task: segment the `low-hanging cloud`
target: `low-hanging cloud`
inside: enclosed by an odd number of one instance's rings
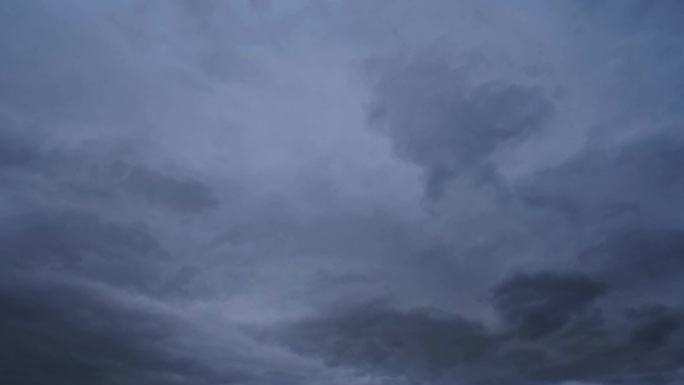
[[[682,111],[682,5],[676,1],[561,1],[391,1],[343,2],[334,0],[250,1],[51,2],[10,0],[0,7],[0,381],[19,384],[374,384],[552,385],[675,384],[684,380],[684,304],[681,297],[684,268],[681,210],[684,206]]]

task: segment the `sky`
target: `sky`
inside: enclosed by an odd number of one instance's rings
[[[205,0],[91,1],[7,0],[0,2],[0,383],[23,385],[659,385],[684,383],[684,5],[679,0],[518,0]]]

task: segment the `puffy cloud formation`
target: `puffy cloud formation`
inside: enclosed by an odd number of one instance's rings
[[[166,0],[104,2],[9,0],[0,3],[0,378],[7,384],[379,385],[541,385],[676,384],[684,381],[684,178],[684,102],[683,4],[677,0],[537,1],[368,0],[216,1]]]

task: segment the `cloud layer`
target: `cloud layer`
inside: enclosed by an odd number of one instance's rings
[[[99,2],[11,0],[0,6],[0,380],[15,384],[299,384],[406,385],[410,384],[521,385],[675,384],[684,381],[684,228],[680,211],[684,209],[683,52],[679,1],[484,1],[408,0],[348,2],[332,0]]]

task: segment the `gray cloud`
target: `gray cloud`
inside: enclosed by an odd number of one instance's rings
[[[518,330],[524,338],[540,338],[563,327],[577,313],[582,311],[596,299],[602,295],[604,291],[602,284],[586,277],[574,275],[559,275],[551,273],[544,273],[534,276],[516,276],[496,287],[494,291],[493,303],[504,318]]]
[[[150,1],[145,4],[31,0],[0,3],[0,381],[22,384],[447,384],[480,385],[676,384],[684,379],[684,341],[682,287],[682,105],[681,4],[675,1],[538,2],[394,1]]]
[[[303,354],[319,356],[333,366],[349,366],[368,371],[393,375],[413,381],[427,381],[437,383],[447,383],[455,378],[471,383],[481,384],[502,382],[526,384],[539,383],[563,383],[575,380],[591,383],[676,383],[681,366],[676,358],[682,348],[673,338],[680,338],[681,317],[676,311],[662,306],[649,306],[630,311],[631,328],[622,332],[610,330],[599,310],[586,311],[564,321],[564,330],[552,337],[547,333],[529,340],[530,324],[517,324],[513,333],[492,331],[481,325],[435,309],[417,309],[401,311],[384,304],[375,302],[349,308],[337,309],[321,317],[305,319],[285,326],[267,339],[278,341]],[[549,310],[546,319],[534,319],[539,330],[549,326],[548,319],[554,320]],[[568,283],[573,278],[564,278]]]
[[[125,175],[121,183],[124,189],[129,191],[135,195],[139,195],[151,203],[159,203],[167,206],[171,208],[183,211],[207,210],[216,206],[218,202],[212,195],[211,190],[206,186],[195,180],[180,180],[139,167],[127,167],[124,165],[113,165],[117,169],[114,173],[121,172]],[[131,170],[127,172],[120,170],[122,168]]]
[[[27,270],[47,268],[92,277],[99,281],[113,284],[117,286],[130,287],[145,291],[151,290],[149,277],[152,271],[159,268],[166,258],[164,250],[160,248],[156,240],[143,230],[127,224],[107,223],[93,215],[74,212],[59,212],[55,213],[43,213],[12,218],[12,228],[2,234],[2,247],[6,262],[10,265],[22,270]]]
[[[111,298],[93,293],[94,289],[75,285],[38,285],[19,282],[8,279],[3,283],[1,305],[4,316],[2,322],[2,371],[4,379],[19,383],[53,383],[62,384],[85,383],[142,383],[148,381],[155,383],[201,383],[214,380],[215,374],[184,354],[170,350],[169,336],[174,332],[173,321],[155,312],[113,303]]]
[[[406,65],[398,64],[393,60],[387,69],[376,63],[371,70],[382,74],[374,87],[377,102],[372,106],[371,117],[380,126],[380,130],[391,137],[397,152],[424,168],[426,175],[426,193],[429,199],[440,199],[446,183],[457,177],[474,178],[476,183],[487,183],[493,176],[494,171],[491,159],[497,150],[506,145],[510,145],[541,129],[553,110],[553,105],[541,88],[504,81],[493,81],[476,84],[469,80],[468,68],[459,68],[443,59],[430,57],[435,54],[430,51],[418,54]]]
[[[662,305],[654,305],[632,310],[628,313],[638,320],[639,324],[632,334],[632,339],[635,343],[650,346],[660,346],[665,344],[669,338],[679,331],[684,325],[684,321],[681,314],[677,311]]]
[[[35,155],[31,148],[20,140],[11,136],[6,136],[1,139],[2,147],[0,147],[0,167],[6,168],[23,166],[35,159]]]
[[[303,354],[320,356],[331,365],[350,365],[364,369],[407,378],[411,381],[419,381],[427,378],[438,379],[455,368],[474,363],[491,355],[500,342],[487,334],[483,326],[448,314],[419,310],[406,312],[398,311],[380,303],[369,303],[337,311],[322,318],[306,319],[287,326],[278,334],[278,339]]]

